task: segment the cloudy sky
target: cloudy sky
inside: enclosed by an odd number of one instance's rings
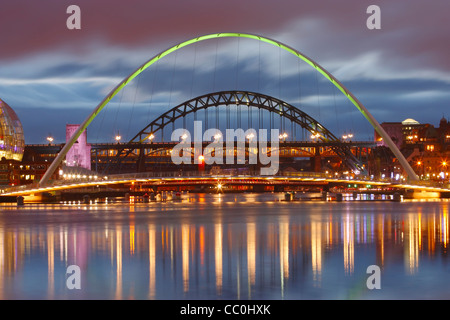
[[[121,80],[150,58],[173,45],[201,35],[223,32],[236,32],[258,34],[277,40],[298,50],[313,59],[339,79],[371,112],[380,121],[401,121],[408,118],[437,125],[442,116],[450,118],[450,34],[448,30],[448,15],[450,4],[449,0],[401,0],[397,1],[335,0],[304,1],[300,0],[154,0],[148,1],[84,0],[1,0],[0,5],[0,97],[15,110],[23,124],[26,143],[43,143],[50,133],[58,143],[65,141],[65,124],[81,122]],[[221,90],[249,90],[271,95],[297,106],[313,116],[338,135],[348,130],[354,132],[359,140],[367,140],[374,134],[370,125],[343,97],[309,66],[277,48],[249,39],[221,39],[190,46],[166,57],[145,71],[120,93],[101,113],[88,130],[90,142],[111,142],[116,132],[130,138],[163,111],[195,96]],[[366,26],[367,6],[377,4],[381,10],[381,30],[369,30]],[[81,8],[81,30],[69,30],[65,23],[70,16],[65,10],[73,3]]]

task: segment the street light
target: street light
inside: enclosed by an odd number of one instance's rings
[[[205,167],[205,157],[203,155],[199,155],[198,160],[198,171],[204,171]]]
[[[120,141],[122,137],[118,134],[115,136],[115,140],[118,142],[116,143],[120,143]]]
[[[154,134],[150,134],[148,137],[148,138],[151,142],[155,137]]]
[[[288,136],[288,134],[286,133],[281,134],[279,135],[279,139],[282,140],[286,141],[286,139]]]
[[[54,139],[54,138],[50,136],[49,136],[45,139],[47,139],[47,142],[48,140],[50,145],[53,141]]]
[[[319,133],[315,133],[314,135],[314,132],[311,136],[311,138],[312,140],[317,139],[321,136],[320,135]]]
[[[249,133],[251,134],[248,134],[246,138],[250,141],[254,138],[254,134],[253,133]]]
[[[350,139],[352,139],[354,135],[352,133],[346,134],[348,133],[344,133],[342,137],[342,138],[344,142],[348,139],[352,140]]]

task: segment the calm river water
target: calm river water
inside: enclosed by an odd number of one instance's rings
[[[191,194],[178,201],[127,204],[118,202],[86,205],[75,203],[48,204],[4,205],[0,205],[0,299],[293,299],[450,299],[449,212],[450,202],[445,200],[421,202],[357,201],[340,202],[306,201],[284,202],[282,194]],[[371,264],[379,267],[381,289],[368,290],[367,279],[372,275],[366,271]],[[66,282],[72,273],[67,273],[67,266],[79,266],[78,279],[82,289],[68,289]]]

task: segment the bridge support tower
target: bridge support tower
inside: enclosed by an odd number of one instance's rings
[[[312,171],[315,172],[321,172],[322,167],[321,166],[321,162],[320,147],[316,147],[315,150],[315,154],[314,156],[310,158],[311,168]]]

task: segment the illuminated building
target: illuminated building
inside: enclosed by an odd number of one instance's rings
[[[437,132],[433,125],[429,124],[421,124],[417,121],[409,118],[401,122],[387,122],[380,124],[383,128],[389,135],[393,141],[397,146],[400,149],[407,147],[407,145],[420,144],[427,142],[436,142]],[[385,146],[384,142],[377,132],[375,132],[375,139],[380,146]]]
[[[405,156],[420,178],[424,179],[439,180],[449,180],[450,148],[450,124],[448,120],[443,117],[440,121],[438,128],[430,124],[422,124],[413,119],[407,119],[402,122],[392,122],[382,123],[381,125],[390,136]],[[375,139],[382,148],[385,145],[379,135],[375,132]],[[392,168],[383,168],[382,171],[388,171],[393,172]],[[392,160],[390,166],[397,166],[396,162]]]
[[[79,167],[91,170],[91,145],[87,143],[87,132],[88,131],[84,130],[79,137],[72,147],[67,153],[66,158],[66,165],[69,167]],[[75,124],[66,124],[66,142],[69,141],[72,136],[79,127],[81,125]]]
[[[24,148],[25,144],[23,130],[22,125],[17,115],[11,107],[7,104],[4,101],[0,100],[0,159],[10,160],[11,159],[21,161],[23,156]]]

